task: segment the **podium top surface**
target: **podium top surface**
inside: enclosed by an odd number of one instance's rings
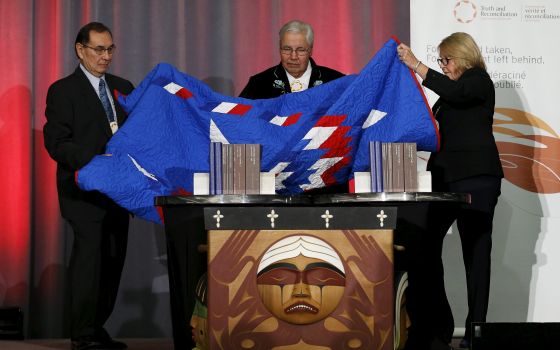
[[[466,203],[470,203],[470,193],[425,192],[382,192],[378,193],[327,194],[317,195],[293,195],[289,196],[275,195],[225,195],[161,196],[155,198],[155,206],[236,206],[240,205],[249,206],[298,206],[361,205],[382,205],[402,203],[433,202]]]

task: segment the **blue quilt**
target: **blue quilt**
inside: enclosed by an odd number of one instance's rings
[[[369,141],[398,142],[416,142],[419,150],[434,151],[438,148],[438,135],[434,120],[424,95],[413,73],[398,60],[396,51],[397,41],[391,38],[359,74],[346,76],[302,92],[283,95],[277,98],[261,100],[251,100],[218,94],[199,80],[179,71],[169,64],[158,64],[129,96],[119,96],[119,101],[129,115],[127,122],[118,130],[107,145],[106,154],[97,156],[77,173],[77,182],[82,189],[101,191],[139,217],[156,222],[162,221],[153,204],[156,196],[193,193],[193,173],[209,172],[209,145],[211,141],[226,143],[256,143],[262,145],[262,171],[276,173],[276,193],[281,194],[294,194],[350,181],[354,172],[369,170]]]

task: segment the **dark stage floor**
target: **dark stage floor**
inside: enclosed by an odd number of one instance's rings
[[[67,339],[45,339],[41,340],[34,340],[12,341],[0,340],[0,350],[51,350],[55,349],[66,350],[70,350],[70,341]],[[148,339],[117,339],[123,341],[128,345],[128,350],[173,350],[173,344],[172,339],[158,339],[150,338]],[[457,349],[460,341],[460,339],[453,339],[452,345]]]
[[[70,350],[70,340],[66,339],[45,339],[41,340],[34,340],[12,341],[0,340],[0,349],[5,350],[51,350],[55,349],[66,350]],[[128,350],[173,350],[173,344],[172,339],[158,339],[151,338],[149,339],[117,339],[123,341],[128,345]]]

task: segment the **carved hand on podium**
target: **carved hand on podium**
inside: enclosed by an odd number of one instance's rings
[[[392,257],[388,257],[379,244],[372,236],[361,236],[353,230],[342,230],[360,257],[352,256],[347,259],[348,263],[354,263],[367,279],[374,282],[375,284],[392,283],[392,272],[393,270]],[[376,308],[383,309],[382,314],[389,314],[393,304],[387,301],[388,296],[374,291],[373,295],[374,297],[373,301]],[[380,255],[385,256],[387,259],[379,259]],[[376,264],[368,264],[372,261],[376,261]]]
[[[360,236],[353,230],[343,230],[345,235],[361,258],[357,257],[349,257],[347,263],[354,262],[363,274],[371,281],[378,281],[380,282],[385,280],[390,276],[389,272],[392,271],[392,262],[388,259],[383,259],[382,265],[377,264],[376,266],[373,266],[367,262],[374,261],[379,254],[385,254],[374,238],[370,236]]]
[[[259,231],[255,230],[235,230],[227,240],[211,262],[212,266],[212,278],[217,281],[226,285],[234,281],[236,278],[248,263],[255,263],[254,257],[248,256],[243,257],[255,239]]]

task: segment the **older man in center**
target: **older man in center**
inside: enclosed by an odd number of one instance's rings
[[[287,93],[300,92],[344,76],[344,74],[330,68],[317,65],[311,57],[313,49],[314,35],[312,27],[307,23],[296,20],[286,23],[279,31],[279,48],[281,63],[251,77],[239,97],[254,99],[261,99],[277,97]]]

